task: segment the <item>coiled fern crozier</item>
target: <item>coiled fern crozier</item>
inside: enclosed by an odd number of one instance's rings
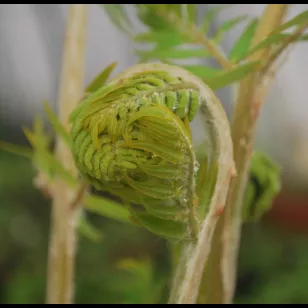
[[[72,116],[73,124],[71,134],[73,142],[73,150],[78,168],[96,189],[110,192],[121,197],[125,201],[146,205],[148,211],[158,215],[162,214],[158,209],[163,209],[163,214],[171,214],[176,219],[183,221],[187,211],[187,203],[193,196],[187,196],[187,187],[194,178],[197,164],[189,134],[189,123],[194,117],[199,107],[199,101],[203,99],[195,85],[183,82],[180,78],[162,70],[147,71],[111,82],[83,100]],[[157,207],[164,204],[164,208]]]
[[[77,167],[82,175],[98,190],[107,191],[120,197],[128,206],[134,220],[156,234],[172,239],[178,239],[190,244],[190,258],[196,266],[200,257],[203,264],[209,251],[204,245],[210,245],[212,234],[217,218],[216,212],[223,208],[230,180],[234,172],[232,152],[232,144],[228,121],[219,101],[211,90],[197,77],[181,68],[164,64],[139,64],[127,70],[106,84],[98,85],[85,95],[71,115],[72,126],[71,131],[72,149]],[[215,181],[206,205],[204,198],[199,199],[196,190],[196,183],[199,166],[193,145],[190,124],[199,109],[209,138],[211,150],[206,161],[207,177]],[[196,270],[185,266],[188,272],[185,281],[189,284],[184,287],[183,296],[189,293],[187,289],[191,285],[189,274]],[[192,299],[182,298],[175,301],[188,302]],[[199,171],[198,178],[205,179]],[[199,211],[206,206],[207,206],[208,211]],[[198,283],[198,276],[192,281]],[[201,280],[202,268],[199,275]]]

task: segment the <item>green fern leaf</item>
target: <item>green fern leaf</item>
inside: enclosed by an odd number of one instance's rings
[[[290,28],[295,26],[299,26],[305,23],[307,23],[308,19],[308,10],[305,11],[297,15],[293,18],[275,29],[273,32],[274,33],[279,33]]]
[[[136,220],[138,222],[147,229],[151,232],[166,238],[173,239],[171,238],[178,239],[183,239],[183,234],[186,234],[186,226],[183,222],[177,221],[165,220],[151,215],[146,213],[134,213],[134,217]]]
[[[254,61],[256,62],[251,62],[240,65],[231,70],[222,73],[215,77],[211,79],[206,79],[207,84],[214,90],[225,87],[226,86],[234,83],[240,80],[246,76],[246,75],[255,71],[260,67],[261,62],[259,61]]]
[[[100,197],[92,195],[91,196],[87,196],[84,201],[85,207],[88,211],[98,214],[102,216],[126,223],[131,223],[130,214],[130,212],[123,206],[113,201]]]
[[[117,62],[114,62],[109,65],[100,73],[95,77],[87,87],[85,91],[86,93],[90,93],[95,91],[105,84],[108,79],[115,68],[117,64]]]
[[[222,70],[217,68],[201,65],[182,65],[182,67],[186,69],[192,73],[202,78],[209,78],[207,79],[213,78],[223,72]]]
[[[246,57],[252,54],[261,49],[272,47],[279,45],[281,43],[286,39],[292,35],[290,32],[290,34],[286,33],[281,33],[279,34],[273,34],[269,36],[254,47],[250,50],[246,56]],[[299,41],[306,41],[308,40],[308,36],[307,34],[303,34],[296,40]]]
[[[56,174],[63,178],[65,180],[72,186],[76,186],[76,181],[69,171],[65,169],[62,165],[49,150],[48,143],[46,142],[46,138],[42,137],[40,132],[41,128],[37,128],[39,124],[36,124],[35,132],[32,132],[26,128],[24,130],[25,135],[31,144],[34,150],[33,162],[36,167],[44,172],[51,178]]]
[[[134,36],[133,40],[138,43],[152,43],[156,44],[156,47],[161,49],[175,47],[184,43],[186,41],[185,40],[181,34],[177,31],[173,29],[168,30],[164,29],[165,30],[154,32],[156,31],[150,31],[138,34],[139,35]]]
[[[213,42],[214,41],[217,43],[221,42],[221,41],[226,33],[234,28],[235,26],[244,21],[247,20],[248,16],[240,16],[227,21],[227,22],[221,25],[215,34],[213,38]]]
[[[217,5],[209,10],[205,15],[204,14],[202,25],[201,23],[200,29],[203,33],[208,34],[209,30],[210,32],[210,27],[213,22],[218,15],[221,11],[228,8],[233,5],[227,4],[223,4],[221,5]]]
[[[10,153],[16,155],[22,156],[26,158],[31,159],[33,158],[33,152],[30,148],[17,145],[9,143],[4,141],[0,141],[0,149]]]
[[[258,19],[255,19],[250,22],[237,41],[233,46],[229,54],[229,59],[234,63],[236,63],[242,59],[248,52],[251,46],[252,42],[256,29],[258,23]]]
[[[43,104],[45,112],[52,126],[55,131],[65,142],[70,148],[71,146],[71,141],[69,136],[65,129],[58,119],[56,115],[55,115],[50,107],[47,102],[44,102]]]
[[[102,4],[102,6],[112,22],[121,30],[129,34],[132,33],[132,28],[131,23],[123,6],[124,5],[118,4]]]
[[[156,10],[159,9],[164,9],[164,10],[168,9],[167,5],[163,4],[155,5],[140,4],[136,4],[137,10],[137,14],[139,19],[143,24],[147,26],[153,30],[158,31],[172,28],[170,24],[163,18],[157,14]]]
[[[90,240],[94,242],[99,242],[102,240],[103,236],[101,232],[89,222],[85,215],[83,215],[79,218],[78,225],[78,230],[81,235]]]
[[[136,53],[140,58],[144,61],[151,59],[157,59],[161,60],[172,59],[185,59],[200,58],[209,57],[210,53],[209,52],[205,50],[200,48],[198,49],[190,49],[186,48],[186,49],[181,48],[165,49],[157,49],[159,48],[152,50],[137,50]]]

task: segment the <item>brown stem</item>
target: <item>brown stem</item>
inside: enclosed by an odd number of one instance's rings
[[[72,302],[73,298],[74,263],[76,246],[76,230],[78,219],[78,207],[72,208],[71,206],[77,192],[60,178],[56,178],[52,186],[53,196],[48,265],[47,303],[52,304],[68,304]],[[87,5],[83,4],[72,4],[69,8],[68,22],[64,49],[61,80],[61,85],[59,97],[59,115],[64,127],[69,130],[68,116],[75,106],[82,94],[83,84],[84,60],[85,40],[85,32]],[[77,172],[74,166],[70,150],[59,137],[56,143],[56,156],[66,169],[76,176]]]

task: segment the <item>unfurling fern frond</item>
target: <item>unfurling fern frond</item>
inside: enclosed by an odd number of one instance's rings
[[[252,157],[250,169],[250,175],[246,189],[244,205],[243,210],[243,220],[248,222],[251,221],[255,221],[261,218],[264,214],[270,210],[273,201],[279,192],[281,187],[280,182],[280,168],[278,164],[277,164],[268,157],[261,153],[255,152]]]
[[[81,173],[97,190],[109,192],[120,197],[128,205],[134,220],[156,234],[172,238],[187,239],[196,237],[201,219],[196,210],[197,201],[195,187],[195,182],[198,165],[192,142],[189,123],[195,117],[200,105],[203,112],[207,112],[205,106],[212,103],[214,95],[199,79],[181,68],[159,64],[144,64],[135,66],[86,96],[78,105],[71,115],[72,128],[70,136],[72,140],[72,149],[77,166]],[[212,157],[212,161],[217,167],[220,156]],[[221,106],[217,105],[219,112],[223,112]],[[208,114],[210,118],[215,115]],[[213,125],[210,120],[209,125]]]
[[[167,215],[172,215],[174,219],[174,226],[169,226],[171,230],[186,229],[180,223],[176,223],[176,215],[180,219],[187,211],[187,201],[193,197],[186,195],[191,183],[187,174],[194,173],[196,162],[185,121],[193,119],[199,106],[200,94],[197,88],[164,71],[157,70],[150,72],[145,71],[112,81],[87,97],[78,107],[72,115],[72,125],[71,137],[73,141],[73,151],[79,169],[86,178],[99,190],[105,190],[121,197],[124,201],[140,204],[145,204],[149,212],[159,215],[162,211]],[[149,224],[155,218],[149,218],[146,214],[140,213],[138,218]]]

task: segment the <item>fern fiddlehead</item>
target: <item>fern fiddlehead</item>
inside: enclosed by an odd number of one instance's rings
[[[186,265],[180,264],[180,276],[184,275],[183,284],[175,287],[181,294],[177,294],[172,301],[187,303],[195,301],[203,267],[208,254],[213,231],[217,220],[216,212],[224,206],[230,180],[234,172],[232,145],[228,121],[219,101],[214,94],[199,78],[179,67],[163,64],[139,64],[125,71],[105,85],[96,88],[81,101],[71,115],[72,129],[71,128],[72,149],[77,167],[83,176],[99,190],[109,192],[120,197],[128,204],[134,220],[154,233],[164,237],[182,240],[190,244],[184,248],[184,259],[178,263],[191,263]],[[200,109],[205,127],[209,134],[211,153],[210,158],[215,184],[208,202],[210,207],[206,213],[197,210],[203,201],[198,203],[196,192],[196,179],[198,164],[192,142],[189,123]],[[197,278],[194,274],[197,270],[201,273]]]
[[[280,179],[280,175],[281,171],[279,165],[269,157],[262,153],[258,152],[254,152],[252,156],[249,179],[246,189],[245,194],[243,210],[243,220],[247,222],[251,222],[256,221],[261,218],[264,214],[270,210],[272,205],[272,202],[279,192],[281,187]]]
[[[191,222],[186,226],[182,226],[184,233],[197,232],[194,220],[188,212],[188,201],[195,197],[186,194],[194,190],[187,187],[193,184],[197,162],[194,153],[189,133],[189,121],[193,119],[199,107],[199,102],[202,98],[197,88],[192,84],[187,83],[163,70],[153,70],[155,71],[132,74],[128,77],[115,80],[86,97],[72,115],[73,126],[71,132],[73,143],[73,151],[78,168],[87,179],[99,190],[105,190],[119,196],[125,201],[145,205],[147,210],[158,219],[162,214],[172,216],[181,223],[185,222],[185,218]],[[139,218],[149,218],[140,214]],[[158,205],[164,204],[163,208]],[[180,223],[177,224],[179,230]]]

